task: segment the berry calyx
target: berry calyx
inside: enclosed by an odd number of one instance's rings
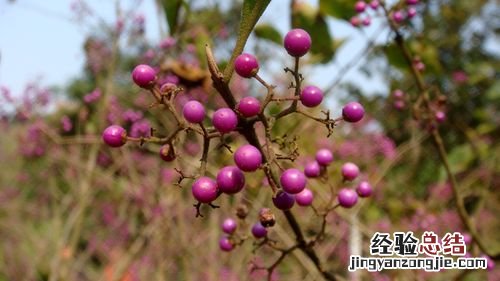
[[[202,203],[209,203],[215,200],[218,196],[218,190],[216,182],[212,179],[204,176],[199,178],[193,183],[192,188],[192,193],[196,200],[197,200]]]
[[[358,200],[358,196],[356,192],[352,190],[347,188],[344,188],[339,191],[337,197],[339,205],[346,208],[350,208],[354,206],[357,202]]]
[[[222,224],[222,229],[224,233],[230,234],[234,233],[237,227],[237,223],[234,219],[230,218],[228,218],[224,220]]]
[[[261,166],[262,162],[262,155],[260,151],[255,147],[251,145],[247,144],[242,146],[238,148],[234,154],[234,160],[239,169],[246,172],[251,172],[257,170]]]
[[[151,66],[143,64],[141,64],[136,66],[132,72],[132,78],[133,80],[139,87],[144,88],[148,88],[152,87],[156,79],[156,72]]]
[[[260,222],[256,222],[252,227],[251,231],[253,236],[258,239],[266,236],[268,231],[267,230]]]
[[[323,98],[323,93],[318,87],[314,86],[305,86],[301,92],[300,97],[300,99],[302,104],[307,107],[315,107],[319,105],[322,102]]]
[[[228,133],[232,131],[237,128],[238,122],[238,118],[235,112],[229,108],[221,108],[216,111],[213,116],[212,121],[212,122],[214,126],[219,132],[224,133]]]
[[[363,117],[365,112],[363,107],[360,103],[356,102],[349,102],[344,106],[342,111],[343,119],[348,122],[356,122],[360,121]]]
[[[351,181],[355,179],[359,174],[359,169],[357,165],[353,163],[349,162],[348,162],[344,164],[341,169],[341,173],[344,179],[344,180]]]
[[[307,163],[304,168],[304,172],[305,176],[310,178],[314,178],[319,176],[321,172],[321,168],[318,162],[317,161],[314,161]]]
[[[284,46],[288,53],[290,55],[294,57],[300,57],[306,54],[309,50],[311,46],[312,41],[309,33],[302,29],[291,29],[286,35],[284,39]]]
[[[126,137],[127,135],[126,131],[123,127],[116,125],[111,125],[104,130],[102,134],[102,138],[105,143],[111,147],[118,147],[123,146],[126,142]]]
[[[281,210],[288,210],[294,206],[295,202],[295,198],[294,196],[283,191],[281,191],[272,199],[274,206]]]
[[[255,56],[252,55],[247,53],[243,53],[236,58],[234,65],[236,73],[241,76],[245,78],[250,78],[256,75],[259,69],[259,65],[258,61]]]
[[[361,13],[365,11],[366,7],[366,3],[363,1],[359,1],[355,3],[355,11],[359,13]]]
[[[237,104],[236,109],[245,117],[252,117],[257,115],[260,113],[261,107],[260,101],[254,97],[248,96],[250,97],[245,97],[241,99],[239,103]]]
[[[314,198],[314,194],[313,193],[310,189],[306,188],[304,188],[301,192],[295,195],[295,199],[298,205],[303,206],[310,206],[312,203]]]
[[[333,160],[333,155],[331,151],[327,149],[321,149],[319,150],[318,150],[315,156],[315,158],[319,165],[324,166],[328,166]]]
[[[361,181],[363,182],[360,182],[356,189],[357,194],[361,197],[368,197],[372,195],[373,191],[372,187],[370,183],[366,181]]]
[[[219,171],[216,178],[218,188],[222,192],[229,194],[234,194],[242,190],[245,184],[245,178],[243,173],[238,167],[234,166],[226,166]]]
[[[219,240],[219,246],[222,251],[228,252],[232,250],[233,250],[234,246],[230,240],[229,237],[225,236]]]
[[[299,170],[294,168],[290,168],[292,169],[288,169],[284,172],[283,173],[280,178],[280,182],[283,188],[283,190],[290,194],[296,194],[300,192],[305,188],[306,184],[306,178],[304,174]]]
[[[191,123],[200,123],[204,120],[205,114],[205,109],[203,105],[199,102],[194,100],[191,100],[186,103],[183,108],[183,115],[186,120]]]
[[[167,162],[170,162],[174,160],[175,159],[175,155],[174,151],[171,146],[172,145],[166,144],[161,147],[159,152],[161,159],[162,159]]]

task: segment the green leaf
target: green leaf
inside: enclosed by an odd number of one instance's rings
[[[465,170],[469,165],[473,159],[474,157],[473,151],[469,145],[462,145],[456,147],[449,153],[448,158],[450,164],[451,170],[455,173],[459,173]]]
[[[356,0],[338,0],[334,1],[330,0],[319,0],[319,10],[322,15],[328,15],[336,18],[348,20],[356,14],[354,7]]]
[[[305,30],[310,34],[312,41],[311,52],[315,59],[320,63],[327,63],[332,59],[335,51],[335,44],[330,34],[325,18],[316,10],[306,3],[303,3],[299,5],[295,5],[292,14],[292,24],[293,28],[301,28]]]
[[[167,23],[169,27],[170,34],[174,34],[176,32],[178,20],[179,12],[183,2],[182,0],[162,0],[161,3],[163,6],[166,17]]]
[[[272,26],[268,24],[260,24],[255,27],[254,31],[256,36],[263,39],[268,40],[277,44],[280,45],[282,44],[282,35]]]
[[[397,45],[393,44],[382,47],[384,52],[385,53],[389,63],[393,66],[400,69],[404,70],[408,70],[408,65],[402,53],[402,52]]]

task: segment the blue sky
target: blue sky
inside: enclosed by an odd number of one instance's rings
[[[32,0],[18,0],[12,4],[5,0],[0,0],[0,85],[5,85],[12,89],[14,94],[19,93],[27,82],[41,79],[43,85],[49,86],[54,85],[63,86],[69,78],[77,76],[81,71],[84,57],[82,49],[82,44],[89,30],[73,20],[73,14],[70,8],[71,0],[63,0],[40,1]],[[340,50],[334,63],[309,70],[313,81],[320,87],[328,85],[338,73],[340,67],[349,61],[364,48],[365,35],[347,24],[339,21],[330,21],[329,26],[337,38],[349,38],[349,42]],[[288,4],[283,6],[283,1],[272,1],[261,21],[275,23],[283,35],[289,27]],[[152,0],[144,0],[137,10],[147,15],[146,25],[147,37],[152,40],[159,41],[158,21],[156,9]],[[91,7],[98,8],[98,14],[103,18],[112,22],[115,16],[114,11],[114,1],[87,0]],[[351,71],[344,79],[362,79],[362,88],[369,91],[384,91],[386,86],[375,79],[367,81],[358,71]],[[379,29],[378,24],[365,29],[365,34],[370,34]],[[318,1],[310,0],[311,4],[316,5]],[[388,36],[380,36],[384,41]],[[275,15],[284,15],[277,19]],[[127,3],[130,1],[121,1]]]

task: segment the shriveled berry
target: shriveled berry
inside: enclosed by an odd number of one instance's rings
[[[301,192],[295,195],[295,199],[298,205],[303,206],[310,206],[312,203],[314,198],[314,194],[313,193],[310,189],[306,188],[304,188]]]
[[[222,251],[228,252],[232,250],[233,250],[234,246],[229,238],[230,237],[224,236],[219,241],[219,246]]]
[[[183,108],[183,115],[186,120],[191,123],[201,123],[203,120],[205,116],[205,109],[203,105],[199,102],[194,100],[191,100],[186,103]]]
[[[278,193],[272,200],[274,204],[278,209],[285,210],[292,208],[295,202],[295,198],[294,196],[283,191],[279,191]]]
[[[308,32],[302,29],[291,29],[286,35],[284,39],[284,46],[288,53],[290,55],[294,57],[300,57],[306,54],[309,50],[311,46],[311,38]]]
[[[236,165],[243,171],[247,172],[251,172],[257,170],[261,166],[262,162],[262,155],[260,151],[255,147],[251,145],[247,144],[242,146],[238,148],[234,154],[234,160]]]
[[[323,98],[323,93],[318,87],[314,86],[305,86],[301,92],[300,97],[300,99],[302,104],[307,107],[315,107],[319,105],[322,102]]]
[[[356,189],[357,194],[361,197],[369,197],[374,192],[370,183],[366,181],[363,181],[359,183]]]
[[[234,65],[236,73],[241,76],[245,78],[249,78],[253,77],[257,73],[259,69],[259,65],[258,61],[255,56],[252,55],[247,53],[243,53],[236,58]]]
[[[237,128],[238,122],[238,118],[235,112],[229,108],[221,108],[216,111],[213,116],[212,121],[212,122],[214,126],[219,132],[224,133],[228,133],[232,131]]]
[[[218,196],[218,190],[216,182],[212,179],[204,176],[199,178],[193,183],[192,188],[192,193],[196,200],[197,200],[202,203],[209,203],[216,199]]]
[[[337,196],[338,201],[339,205],[346,208],[350,208],[354,206],[357,202],[358,200],[358,196],[356,192],[350,189],[346,188],[342,188],[339,192]]]
[[[348,122],[356,122],[360,121],[363,117],[365,112],[363,107],[360,103],[356,102],[349,102],[344,106],[342,111],[343,119]]]
[[[174,160],[175,159],[175,155],[174,151],[170,145],[168,144],[164,144],[160,149],[159,154],[160,152],[160,157],[165,161],[170,162]]]
[[[305,175],[310,178],[314,178],[319,176],[321,172],[321,167],[317,161],[313,161],[311,162],[310,162],[305,165],[304,172]]]
[[[271,209],[267,208],[262,208],[259,212],[259,218],[260,224],[265,227],[271,227],[275,225],[276,219],[275,221],[275,216]]]
[[[280,178],[280,182],[283,188],[283,190],[290,194],[296,194],[300,192],[305,188],[306,184],[306,177],[300,170],[293,168],[285,170]]]
[[[230,234],[234,233],[237,227],[237,223],[234,219],[230,218],[228,218],[224,220],[222,224],[222,229],[224,233]]]
[[[103,141],[108,145],[112,147],[118,147],[123,146],[126,142],[126,138],[127,134],[125,129],[120,126],[116,125],[111,125],[104,130],[102,136]]]
[[[342,166],[341,171],[342,175],[345,181],[346,180],[351,181],[355,179],[359,174],[359,169],[357,165],[353,163],[349,162],[347,162]]]
[[[256,222],[252,227],[251,231],[253,236],[258,239],[258,238],[262,238],[266,236],[267,234],[267,230],[260,222]]]
[[[234,166],[226,166],[219,171],[216,178],[218,187],[220,191],[229,194],[234,194],[242,190],[245,184],[245,178],[243,173],[238,167]]]
[[[319,165],[324,166],[328,166],[333,160],[333,155],[331,151],[327,149],[321,149],[317,151],[316,156],[315,158]]]
[[[132,78],[135,83],[139,86],[143,88],[148,88],[152,87],[154,82],[156,79],[156,73],[154,69],[151,66],[143,64],[141,64],[136,66],[132,72]]]
[[[260,113],[261,107],[260,101],[254,97],[249,96],[241,99],[236,108],[244,117],[252,117],[257,115]]]

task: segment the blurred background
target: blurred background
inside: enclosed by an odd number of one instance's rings
[[[258,219],[258,209],[272,206],[270,190],[261,171],[248,176],[244,193],[216,200],[221,209],[202,208],[204,218],[195,218],[189,178],[179,183],[180,173],[196,174],[203,142],[196,134],[184,134],[178,141],[177,160],[165,163],[158,155],[159,145],[129,143],[120,149],[110,149],[101,142],[101,133],[109,124],[120,124],[134,137],[149,137],[152,128],[163,137],[174,129],[173,118],[158,108],[149,109],[153,97],[132,83],[130,73],[139,62],[156,67],[160,83],[173,83],[185,89],[176,99],[178,109],[191,98],[204,102],[209,114],[224,104],[211,86],[205,58],[205,44],[209,42],[222,69],[226,65],[236,42],[243,1],[152,0],[93,1],[68,1],[0,0],[0,140],[0,280],[266,280],[266,271],[251,271],[252,265],[270,265],[280,254],[266,247],[256,250],[249,229]],[[330,186],[343,187],[339,168],[346,162],[355,162],[361,169],[361,179],[370,181],[375,189],[374,195],[349,210],[338,210],[328,216],[325,240],[315,247],[325,267],[348,280],[499,280],[500,272],[492,257],[489,270],[450,270],[434,273],[412,270],[393,270],[374,273],[363,271],[348,275],[348,256],[358,249],[368,257],[369,241],[374,232],[413,231],[417,237],[429,229],[441,237],[448,232],[469,233],[458,214],[452,190],[429,133],[429,126],[438,126],[466,210],[482,241],[496,254],[499,248],[499,167],[500,41],[500,1],[430,0],[409,6],[406,1],[387,1],[387,6],[406,15],[399,28],[429,87],[433,111],[444,113],[444,120],[427,123],[415,119],[412,110],[419,92],[382,10],[368,8],[358,15],[351,0],[321,1],[271,1],[244,49],[259,58],[261,78],[277,86],[277,94],[287,95],[292,77],[282,70],[294,62],[281,45],[284,34],[294,26],[309,30],[314,43],[310,54],[300,61],[305,84],[320,86],[326,97],[320,108],[307,110],[319,117],[322,110],[330,110],[332,117],[340,117],[342,106],[349,101],[360,101],[367,112],[362,122],[337,126],[331,137],[323,125],[295,114],[275,124],[273,136],[297,136],[298,160],[284,165],[301,169],[321,147],[333,150],[335,160],[328,172]],[[271,280],[322,280],[310,261],[297,250],[279,265]],[[236,209],[243,204],[249,209],[247,218],[238,221],[238,233],[247,240],[228,254],[219,250],[222,220],[236,217]],[[255,81],[234,76],[230,85],[237,100],[245,96],[265,97],[265,89]],[[296,206],[293,210],[306,234],[314,236],[321,224],[313,209]],[[209,156],[208,174],[214,176],[221,167],[231,163],[233,155],[218,142]],[[284,246],[293,245],[294,235],[277,212],[277,224],[268,235]],[[323,180],[308,180],[308,186],[315,193],[315,207],[328,201],[332,193]],[[486,255],[474,242],[467,245],[470,256]],[[245,142],[241,137],[230,135],[227,140],[233,149]],[[278,103],[269,108],[269,114],[282,110],[288,103]]]

